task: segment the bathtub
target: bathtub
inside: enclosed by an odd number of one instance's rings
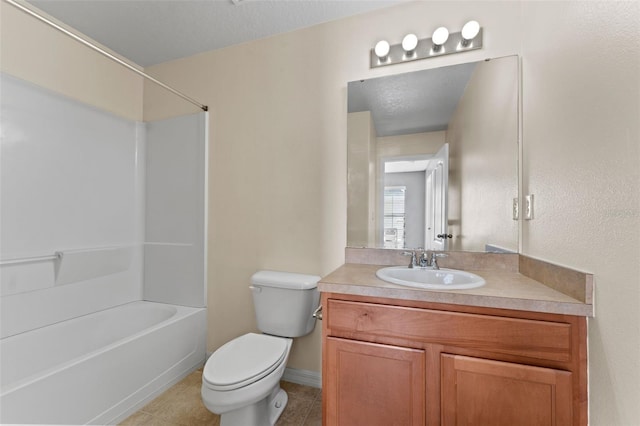
[[[137,301],[5,338],[0,341],[0,423],[61,424],[114,424],[124,419],[196,368],[202,365],[205,359],[206,308],[194,308],[141,301]]]

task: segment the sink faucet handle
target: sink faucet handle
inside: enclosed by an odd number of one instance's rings
[[[408,266],[409,268],[413,268],[417,265],[416,252],[414,251],[406,251],[401,254],[404,256],[411,256],[410,262]]]
[[[448,255],[443,253],[439,253],[432,251],[431,253],[430,262],[430,266],[434,269],[439,269],[439,265],[437,263],[437,258],[447,257]]]
[[[430,252],[430,260],[432,261],[436,261],[437,258],[441,258],[449,256],[448,255],[444,253],[439,253],[437,252],[434,251]]]

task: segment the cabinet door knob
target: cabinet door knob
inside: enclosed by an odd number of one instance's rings
[[[453,237],[452,234],[439,234],[438,233],[437,238],[442,239],[447,239],[447,238],[451,239]]]

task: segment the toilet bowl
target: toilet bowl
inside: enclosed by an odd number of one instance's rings
[[[264,426],[273,425],[287,404],[287,396],[279,384],[285,369],[293,339],[252,333],[248,333],[229,342],[216,351],[209,359],[204,367],[201,393],[204,404],[211,411],[221,415],[221,425]]]
[[[309,334],[315,328],[315,321],[312,315],[319,302],[319,294],[316,287],[320,277],[311,275],[271,271],[260,271],[252,276],[251,285],[258,328],[265,334],[247,333],[232,340],[215,351],[206,362],[203,372],[201,394],[203,402],[207,409],[220,415],[220,426],[273,426],[286,406],[288,398],[286,392],[280,388],[280,382],[285,370],[293,338]]]

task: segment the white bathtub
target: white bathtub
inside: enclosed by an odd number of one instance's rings
[[[204,362],[205,350],[206,309],[138,301],[13,336],[0,340],[0,423],[61,424],[111,424],[121,421]]]

